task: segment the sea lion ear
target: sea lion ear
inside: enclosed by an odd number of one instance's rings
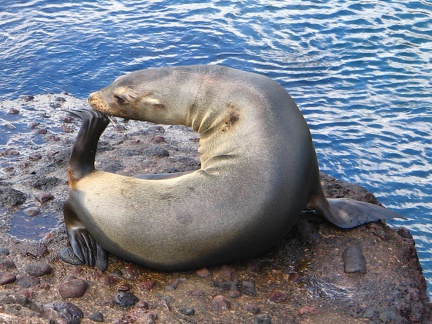
[[[165,107],[158,95],[154,93],[152,93],[142,98],[142,102],[150,106],[157,108],[163,108]]]

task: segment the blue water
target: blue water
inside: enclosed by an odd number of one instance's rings
[[[266,1],[239,0],[189,1],[168,0],[150,1],[70,1],[36,0],[32,1],[0,0],[0,99],[15,99],[24,94],[40,94],[65,91],[82,98],[108,84],[119,75],[129,71],[158,66],[216,63],[265,74],[275,79],[288,90],[299,105],[313,133],[321,170],[343,180],[361,184],[375,194],[382,203],[407,217],[407,221],[396,221],[391,224],[407,226],[415,237],[418,251],[428,284],[432,288],[432,186],[432,80],[432,2],[424,0],[382,1],[378,0]]]

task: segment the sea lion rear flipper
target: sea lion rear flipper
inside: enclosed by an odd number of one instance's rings
[[[371,222],[381,220],[385,220],[397,218],[404,218],[404,217],[395,212],[377,205],[345,198],[340,198],[336,199],[327,199],[328,204],[326,205],[330,208],[322,208],[319,211],[325,218],[333,224],[341,228],[352,228]]]
[[[99,245],[96,242],[87,230],[84,224],[80,221],[75,213],[66,203],[63,209],[66,229],[71,246],[74,253],[81,261],[90,266],[95,266],[103,272],[107,267],[108,261],[108,253]]]

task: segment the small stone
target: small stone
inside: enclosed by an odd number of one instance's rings
[[[268,296],[268,300],[275,303],[279,303],[283,301],[287,298],[287,295],[281,291],[275,290]]]
[[[165,138],[162,136],[161,136],[155,135],[157,136],[153,136],[151,140],[156,143],[158,144],[162,142],[165,142]]]
[[[28,274],[33,276],[40,277],[46,275],[51,274],[52,270],[52,268],[49,264],[42,262],[34,262],[36,263],[32,263],[26,266],[25,271]]]
[[[7,259],[0,259],[0,270],[7,270],[16,268],[16,267],[15,263],[11,260]]]
[[[43,204],[44,203],[53,199],[54,199],[54,195],[48,192],[41,192],[36,198],[39,202]]]
[[[40,281],[38,277],[26,275],[19,275],[21,276],[17,276],[16,280],[19,286],[23,288],[27,288],[36,286],[40,284]]]
[[[156,283],[155,281],[151,280],[147,280],[138,284],[138,287],[142,290],[147,290],[147,291],[151,290],[155,287]]]
[[[271,317],[267,314],[262,314],[254,317],[254,324],[271,324]]]
[[[29,124],[29,128],[32,129],[33,129],[40,125],[40,123],[38,122],[32,122]]]
[[[47,134],[48,130],[44,128],[42,129],[37,130],[37,134],[38,134],[42,135]]]
[[[241,287],[242,287],[241,292],[246,295],[252,296],[256,296],[257,294],[254,283],[250,281],[243,281]]]
[[[104,318],[102,313],[100,312],[96,312],[92,314],[89,317],[89,319],[95,322],[104,322]]]
[[[37,161],[41,159],[42,157],[43,156],[39,153],[33,153],[35,154],[30,154],[29,157],[30,160],[33,161]]]
[[[18,109],[14,108],[10,108],[8,113],[11,114],[16,115],[17,113],[18,115],[20,111]]]
[[[318,314],[318,311],[315,306],[304,306],[300,308],[298,312],[299,312],[299,315],[303,315],[312,314]]]
[[[34,258],[39,258],[45,255],[49,252],[46,244],[42,243],[25,243],[18,249],[22,252],[21,253],[27,256],[36,257]]]
[[[135,305],[134,307],[136,308],[149,309],[149,304],[148,302],[143,300],[139,300]]]
[[[210,271],[206,268],[203,268],[199,269],[195,272],[198,277],[202,278],[206,278],[210,276],[211,275]]]
[[[22,95],[20,98],[25,101],[27,102],[32,101],[33,101],[35,97],[32,95]]]
[[[34,216],[35,216],[40,213],[40,209],[37,207],[29,207],[25,209],[24,208],[23,212],[25,215],[33,217]]]
[[[288,274],[288,282],[296,282],[298,281],[300,277],[298,273],[293,271]]]
[[[62,298],[75,298],[82,297],[86,291],[88,287],[88,283],[84,280],[75,278],[72,278],[67,280],[58,286],[58,290]]]
[[[171,291],[177,289],[178,286],[180,282],[183,282],[187,280],[186,278],[177,278],[173,280],[170,284],[165,287],[166,290],[170,290]]]
[[[131,288],[129,284],[125,283],[122,284],[116,287],[117,289],[117,291],[129,291]]]
[[[190,316],[195,314],[195,309],[191,307],[185,306],[181,306],[183,307],[179,307],[181,308],[179,309],[181,313],[185,315]]]
[[[108,286],[112,286],[116,285],[119,281],[115,276],[111,275],[108,275],[101,277],[100,280],[101,283]]]
[[[228,293],[228,297],[233,298],[237,298],[241,296],[241,293],[237,290],[230,290]]]
[[[76,257],[71,248],[66,247],[61,249],[60,250],[58,254],[61,260],[66,263],[74,265],[81,265],[84,263]]]
[[[205,296],[205,292],[201,290],[197,289],[193,289],[195,290],[188,291],[188,295],[196,297],[201,297]]]
[[[14,274],[7,272],[3,273],[0,273],[0,285],[5,285],[3,284],[11,283],[16,281],[16,276]]]
[[[162,296],[160,299],[160,300],[159,304],[166,307],[169,311],[170,309],[170,305],[172,301],[172,297],[167,295],[166,296]]]
[[[211,300],[210,305],[210,306],[213,311],[217,311],[217,312],[229,310],[230,306],[230,304],[229,302],[225,297],[221,295],[217,295]]]
[[[363,273],[363,274],[367,272],[366,267],[366,261],[364,255],[363,255],[361,246],[353,246],[346,248],[343,252],[342,256],[344,263],[344,271],[347,273]]]
[[[253,304],[249,304],[244,307],[245,310],[252,313],[253,314],[257,314],[260,312],[260,308],[257,305]]]
[[[61,303],[63,302],[58,302],[53,304],[53,308],[59,315],[61,317],[65,319],[67,323],[77,323],[75,324],[81,323],[81,319],[83,318],[83,312],[75,305],[69,302]]]
[[[220,288],[224,290],[237,290],[238,284],[239,286],[239,281],[236,279],[232,281],[215,282],[212,284],[216,287]]]
[[[10,251],[6,248],[0,248],[0,255],[9,255],[10,253]]]
[[[128,308],[129,308],[135,305],[139,300],[132,292],[128,291],[126,292],[116,292],[114,295],[113,300],[115,304],[121,307]]]

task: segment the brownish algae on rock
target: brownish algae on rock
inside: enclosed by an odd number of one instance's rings
[[[17,101],[0,103],[0,109],[11,109],[18,124],[25,129],[27,142],[11,137],[8,146],[1,150],[0,199],[3,214],[0,219],[0,323],[90,323],[103,321],[110,323],[431,323],[431,305],[426,294],[426,284],[411,235],[405,228],[393,229],[383,223],[373,223],[351,230],[341,230],[327,223],[312,213],[305,213],[296,227],[284,241],[261,257],[232,264],[183,272],[166,273],[140,267],[111,256],[108,269],[103,273],[95,269],[80,265],[69,249],[62,219],[62,205],[67,195],[66,165],[80,122],[60,110],[86,105],[85,101],[64,94],[23,98],[17,108]],[[111,124],[101,139],[97,159],[97,168],[127,175],[164,172],[179,172],[198,168],[197,135],[186,128],[133,122]],[[346,197],[378,203],[373,195],[356,185],[343,183],[323,173],[321,184],[329,197]],[[20,213],[27,208],[38,208],[39,212],[31,216]],[[41,220],[25,227],[24,221]],[[22,239],[26,234],[32,239]]]

